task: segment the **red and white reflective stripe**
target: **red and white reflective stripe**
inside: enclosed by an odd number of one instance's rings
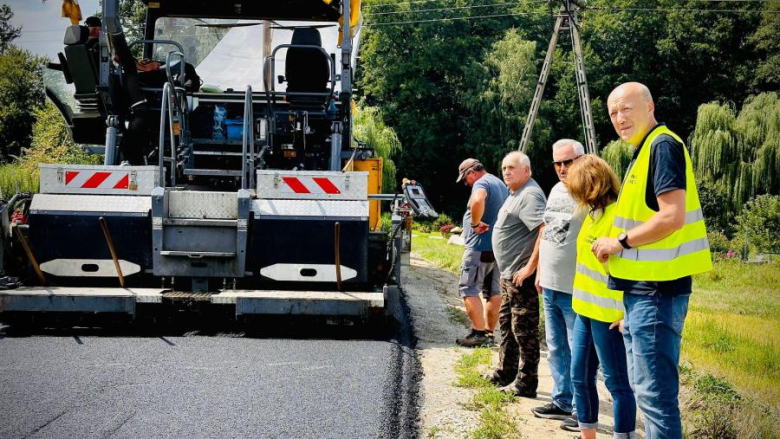
[[[72,188],[99,189],[129,189],[129,173],[121,171],[117,172],[103,171],[65,171],[65,187]]]
[[[341,190],[337,182],[327,177],[318,177],[302,176],[298,177],[286,176],[281,178],[285,185],[281,186],[282,192],[290,192],[300,194],[341,194]]]

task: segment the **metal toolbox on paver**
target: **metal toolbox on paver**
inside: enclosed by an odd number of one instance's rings
[[[154,166],[120,166],[86,165],[40,164],[40,193],[49,194],[134,195],[150,195],[152,190],[159,185],[159,169]]]

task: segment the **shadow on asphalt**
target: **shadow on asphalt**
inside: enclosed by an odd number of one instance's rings
[[[38,316],[34,319],[26,318],[10,319],[0,324],[0,338],[17,338],[39,336],[70,337],[78,344],[83,344],[81,337],[157,337],[172,347],[176,343],[168,337],[188,337],[192,336],[242,338],[365,340],[388,341],[397,337],[399,325],[395,319],[378,318],[372,321],[363,321],[341,318],[322,318],[283,316],[259,316],[237,321],[231,316],[197,315],[168,315],[131,321],[124,319],[97,319],[92,316],[81,316],[77,319],[67,316]]]

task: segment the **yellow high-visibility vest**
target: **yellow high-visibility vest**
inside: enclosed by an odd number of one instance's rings
[[[655,242],[630,249],[625,249],[610,257],[608,266],[610,275],[616,278],[639,281],[666,281],[712,270],[712,263],[703,215],[695,182],[690,156],[681,139],[666,127],[659,124],[648,134],[634,163],[627,172],[618,199],[615,218],[609,236],[616,237],[622,232],[627,231],[649,220],[656,212],[646,205],[646,193],[653,141],[659,136],[665,134],[670,136],[682,144],[685,158],[686,190],[685,204],[686,214],[684,226],[667,237]]]
[[[596,257],[591,250],[593,242],[597,239],[608,235],[615,215],[616,202],[605,208],[594,221],[593,214],[587,215],[580,230],[577,240],[577,249],[576,270],[573,287],[572,307],[577,314],[596,320],[604,322],[614,322],[622,319],[624,314],[623,292],[609,289],[607,288],[608,276],[607,269]]]

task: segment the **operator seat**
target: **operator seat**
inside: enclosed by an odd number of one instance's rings
[[[287,52],[285,63],[285,72],[288,92],[323,93],[328,91],[330,76],[330,68],[327,55],[319,50],[311,48],[290,47]],[[321,35],[317,29],[311,28],[296,28],[293,32],[291,45],[306,45],[322,47]],[[290,103],[325,103],[328,97],[287,96]]]
[[[67,61],[67,68],[75,86],[75,98],[82,106],[92,107],[94,104],[96,110],[96,101],[97,95],[96,88],[98,84],[98,69],[97,60],[94,52],[93,47],[88,46],[89,34],[89,28],[85,26],[77,26],[68,26],[63,42],[65,46],[64,50]]]

